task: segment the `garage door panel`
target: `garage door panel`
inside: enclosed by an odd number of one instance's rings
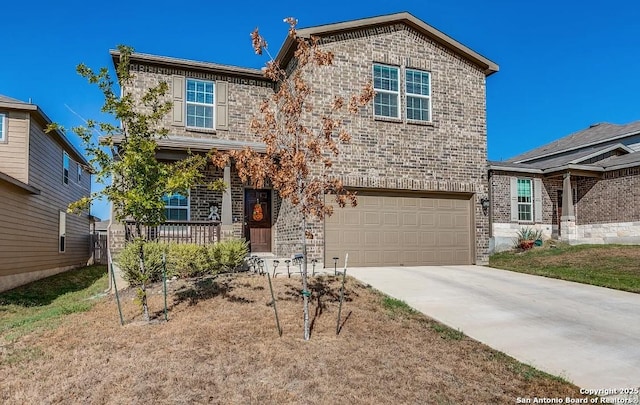
[[[382,225],[381,220],[381,213],[379,212],[375,212],[369,211],[364,213],[364,225],[367,226],[372,226],[370,225],[378,226]]]
[[[416,231],[406,231],[402,233],[402,238],[404,246],[407,247],[417,248],[418,244],[418,232]]]
[[[431,213],[420,213],[420,226],[423,227],[428,227],[432,228],[435,226],[436,222],[436,218],[435,214]]]
[[[349,252],[349,266],[400,266],[450,264],[471,264],[473,239],[471,219],[471,200],[467,197],[454,198],[410,197],[383,195],[377,196],[359,195],[357,207],[341,209],[336,206],[334,215],[325,222],[325,263],[333,263],[331,257],[338,256],[343,262],[345,253]]]
[[[383,242],[385,245],[392,246],[396,247],[395,246],[399,245],[400,241],[400,232],[396,231],[384,231],[383,233],[382,231],[383,237]]]
[[[384,212],[383,215],[384,218],[383,223],[384,226],[396,227],[400,225],[399,220],[399,213],[395,212]]]
[[[377,246],[381,245],[381,232],[378,230],[374,231],[368,231],[364,233],[364,241],[366,246]]]
[[[402,218],[402,225],[405,227],[416,227],[418,224],[418,215],[415,211],[410,213],[403,213]]]

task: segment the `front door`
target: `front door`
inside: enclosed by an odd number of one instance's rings
[[[251,252],[271,252],[271,190],[263,189],[245,189],[245,197],[244,201],[245,213],[245,227],[244,231],[245,237],[249,242]]]

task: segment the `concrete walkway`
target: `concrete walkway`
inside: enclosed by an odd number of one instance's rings
[[[582,388],[592,389],[640,387],[640,295],[603,288],[477,266],[431,266],[424,267],[350,268],[347,273],[378,290],[403,301],[427,315],[525,363],[552,374],[561,376]]]

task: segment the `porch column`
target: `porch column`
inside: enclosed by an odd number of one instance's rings
[[[231,173],[230,166],[224,167],[223,180],[227,186],[222,196],[222,205],[221,222],[223,226],[232,226],[233,224],[232,206],[231,185]]]
[[[563,189],[562,208],[561,225],[561,240],[569,242],[575,241],[577,238],[577,230],[575,222],[575,215],[573,201],[571,182],[571,174],[568,172],[563,175]]]

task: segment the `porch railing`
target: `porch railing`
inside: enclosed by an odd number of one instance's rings
[[[163,224],[151,227],[146,226],[142,226],[142,232],[147,240],[167,243],[171,242],[180,243],[193,243],[201,245],[216,243],[220,241],[221,233],[220,221],[165,221]],[[125,221],[125,233],[127,241],[131,241],[135,237],[136,231],[133,221]]]

